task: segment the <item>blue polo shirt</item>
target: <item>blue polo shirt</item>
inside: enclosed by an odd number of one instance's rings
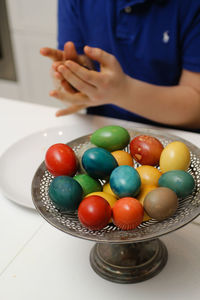
[[[178,84],[182,69],[184,69],[200,73],[200,0],[58,0],[58,45],[59,49],[63,49],[65,42],[70,41],[74,42],[79,53],[83,53],[83,47],[87,45],[100,48],[114,55],[118,60],[125,73],[134,78],[153,84],[165,86],[172,86]],[[113,105],[109,104],[96,107],[92,107],[88,109],[88,113],[90,113],[145,123],[159,124],[152,121]]]

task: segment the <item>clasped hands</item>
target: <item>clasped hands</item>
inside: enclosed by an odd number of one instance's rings
[[[124,95],[127,89],[128,77],[123,71],[117,59],[112,55],[100,49],[87,46],[84,47],[84,55],[78,55],[74,45],[72,42],[67,42],[64,47],[64,51],[47,48],[42,48],[40,51],[41,54],[50,58],[54,61],[52,65],[53,72],[54,77],[59,81],[62,88],[58,88],[50,92],[50,96],[54,97],[66,103],[71,103],[68,108],[60,110],[56,113],[56,116],[60,116],[77,112],[79,110],[91,106],[103,105],[104,104],[113,103],[117,105],[122,106]],[[96,71],[92,68],[93,64],[92,61],[97,61],[100,65],[100,71]]]

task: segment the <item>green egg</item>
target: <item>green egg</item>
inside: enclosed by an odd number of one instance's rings
[[[125,148],[128,144],[130,140],[130,136],[127,130],[124,128],[120,126],[115,125],[111,125],[109,126],[105,126],[101,128],[100,128],[93,133],[90,140],[91,142],[92,143],[99,147],[101,147],[111,152],[117,150],[119,150]]]
[[[72,178],[68,176],[56,176],[52,181],[49,187],[49,196],[52,201],[54,204],[59,210],[64,212],[75,211],[78,207],[82,199],[83,191],[81,186],[77,181]]]
[[[83,190],[83,197],[87,196],[86,195],[91,193],[96,192],[102,191],[102,187],[99,181],[94,179],[88,175],[86,174],[79,174],[73,177],[81,186]]]
[[[159,178],[159,182],[158,183],[160,187],[167,187],[173,190],[177,195],[177,196],[182,198],[187,196],[192,193],[193,190],[195,186],[195,182],[193,176],[187,172],[182,170],[173,170],[165,173]]]

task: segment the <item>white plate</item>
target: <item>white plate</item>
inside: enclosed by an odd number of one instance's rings
[[[77,125],[53,128],[48,129],[40,132],[37,132],[22,139],[17,142],[7,149],[0,158],[0,189],[5,197],[23,206],[31,208],[35,208],[32,201],[31,192],[31,185],[34,174],[37,169],[44,159],[46,151],[51,145],[59,142],[64,143],[68,142],[81,136],[92,132],[91,124],[89,125],[84,124],[84,126]]]

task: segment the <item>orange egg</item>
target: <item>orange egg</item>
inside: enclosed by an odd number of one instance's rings
[[[140,176],[141,180],[141,184],[144,185],[153,185],[158,186],[158,181],[159,179],[162,174],[160,171],[152,166],[144,165],[137,167],[136,169],[138,172]]]
[[[143,185],[138,196],[137,197],[137,198],[143,206],[144,199],[147,194],[151,191],[157,188],[157,186],[153,185]],[[149,221],[147,220],[151,219],[144,210],[144,213],[143,222],[145,221]]]
[[[128,165],[132,167],[134,166],[133,159],[130,153],[127,152],[123,150],[119,150],[115,151],[111,152],[111,153],[115,158],[119,166],[126,165]]]

